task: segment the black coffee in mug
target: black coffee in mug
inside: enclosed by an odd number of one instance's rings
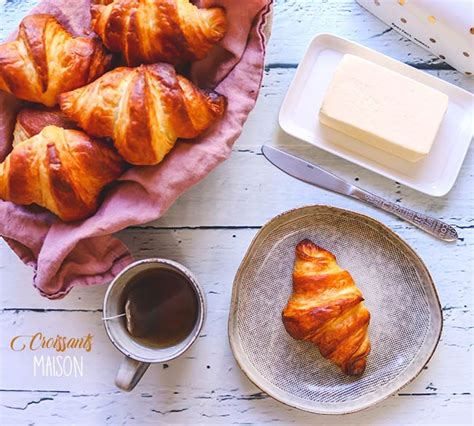
[[[176,345],[190,335],[197,322],[199,312],[199,308],[197,295],[193,287],[186,278],[177,271],[166,269],[149,269],[137,274],[127,285],[122,296],[124,310],[126,314],[125,319],[125,325],[128,332],[138,343],[151,347],[164,348]]]

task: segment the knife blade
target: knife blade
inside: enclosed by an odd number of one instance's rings
[[[262,154],[274,165],[287,174],[309,184],[354,198],[372,205],[392,214],[414,225],[439,239],[446,241],[456,241],[458,238],[457,232],[452,226],[445,223],[440,220],[404,207],[399,204],[388,201],[357,186],[347,182],[330,172],[316,165],[280,149],[266,145],[262,145]]]
[[[345,195],[351,195],[352,191],[355,187],[337,176],[311,163],[293,155],[287,152],[271,146],[263,145],[262,150],[263,155],[275,166],[287,174],[307,183]]]

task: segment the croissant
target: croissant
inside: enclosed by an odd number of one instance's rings
[[[99,40],[82,37],[74,37],[52,16],[44,14],[26,16],[21,23],[16,41],[0,44],[0,90],[6,91],[21,99],[41,103],[50,107],[57,103],[57,97],[60,93],[80,87],[94,80],[108,69],[111,61],[111,55],[107,54]]]
[[[72,221],[82,219],[94,213],[98,206],[100,193],[105,186],[120,176],[123,170],[123,164],[117,153],[111,148],[97,140],[93,140],[81,131],[64,129],[54,126],[47,126],[37,135],[17,145],[0,166],[0,199],[6,200],[22,205],[36,204],[46,208],[65,221]]]
[[[309,240],[305,239],[296,246],[296,257],[293,274],[293,292],[282,314],[283,323],[286,330],[295,340],[305,340],[310,341],[317,345],[322,355],[340,367],[345,374],[352,375],[360,375],[366,370],[366,359],[370,351],[370,344],[368,334],[368,327],[371,315],[364,305],[362,293],[356,286],[349,272],[340,268],[334,255],[319,247]]]
[[[187,0],[116,0],[112,2],[99,2],[108,4],[96,4],[91,6],[93,29],[100,37],[109,50],[122,53],[127,64],[135,66],[144,63],[166,62],[176,64],[203,59],[215,43],[224,37],[227,27],[226,15],[223,9],[217,7],[200,9]]]
[[[200,90],[184,77],[176,74],[173,66],[166,64],[152,64],[133,68],[121,67],[109,72],[89,85],[60,95],[60,104],[62,111],[88,133],[95,136],[112,138],[118,151],[127,162],[137,165],[157,165],[171,149],[178,138],[195,138],[211,125],[225,111],[225,98],[215,92]]]
[[[41,106],[34,106],[22,108],[17,115],[13,138],[13,146],[15,146],[21,142],[41,132],[43,128],[49,125],[53,125],[67,129],[73,129],[77,128],[73,121],[65,117],[59,108],[53,108]]]

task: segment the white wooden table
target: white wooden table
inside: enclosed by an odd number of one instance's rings
[[[41,298],[31,284],[32,271],[21,263],[4,243],[0,242],[0,424],[62,423],[67,424],[219,423],[340,424],[471,424],[473,419],[473,244],[474,230],[473,207],[473,152],[471,148],[454,189],[444,198],[428,197],[285,135],[278,127],[277,116],[281,102],[309,40],[318,32],[331,32],[349,38],[471,91],[474,83],[391,30],[352,1],[276,0],[272,39],[269,44],[262,90],[259,99],[229,160],[181,198],[162,219],[144,226],[130,228],[118,234],[137,258],[157,256],[175,259],[192,269],[205,288],[208,305],[208,316],[200,338],[185,356],[166,365],[152,366],[133,393],[122,393],[113,386],[114,376],[122,355],[108,342],[101,320],[101,307],[106,286],[74,290],[64,300],[52,301]],[[274,215],[295,207],[315,203],[327,204],[359,211],[381,220],[414,247],[427,264],[437,285],[443,307],[444,329],[440,344],[430,363],[415,381],[376,407],[352,415],[331,417],[313,415],[290,408],[273,400],[249,382],[239,369],[231,353],[227,338],[227,321],[233,277],[250,241],[260,227]],[[268,164],[260,153],[261,143],[278,145],[314,161],[371,191],[415,209],[428,212],[456,226],[461,238],[456,245],[444,244],[385,213],[346,198],[311,187],[287,176]],[[93,337],[92,352],[67,352],[83,357],[83,377],[34,377],[32,351],[13,352],[9,346],[12,337],[37,333],[77,337],[91,333]],[[0,0],[0,39],[10,33],[35,1]]]

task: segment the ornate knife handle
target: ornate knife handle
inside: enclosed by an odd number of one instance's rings
[[[378,196],[358,188],[350,194],[355,198],[373,205],[395,215],[408,222],[414,225],[439,239],[446,241],[455,241],[458,239],[458,235],[455,229],[450,225],[437,219],[418,212],[414,211],[402,206],[384,199]]]

